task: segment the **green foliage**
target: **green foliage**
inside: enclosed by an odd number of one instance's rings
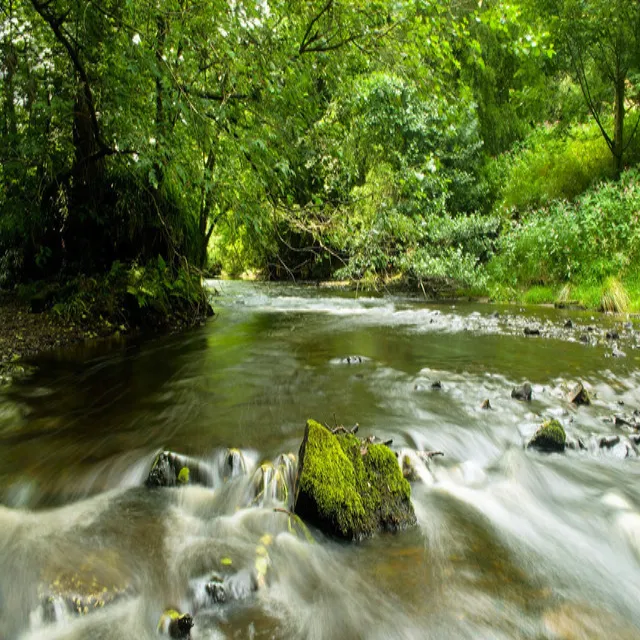
[[[554,303],[558,297],[556,294],[555,288],[550,286],[542,286],[538,285],[532,287],[525,292],[522,297],[522,301],[527,304],[545,304]]]
[[[105,275],[90,277],[79,275],[61,285],[37,283],[20,286],[21,297],[33,306],[35,300],[43,300],[44,308],[49,306],[66,321],[80,323],[89,318],[101,318],[116,326],[135,327],[160,327],[168,323],[182,322],[188,324],[206,314],[208,304],[198,275],[186,269],[169,269],[162,256],[142,266],[135,264],[127,265],[116,261]]]
[[[640,262],[640,228],[638,224],[638,213],[640,209],[640,187],[638,170],[631,170],[622,175],[621,183],[607,182],[585,193],[572,204],[562,200],[547,207],[524,214],[500,239],[497,255],[489,265],[489,271],[494,282],[506,284],[513,287],[572,282],[600,283],[610,276],[634,275]]]
[[[524,142],[500,160],[502,186],[496,207],[504,212],[513,213],[547,205],[552,201],[561,199],[572,200],[598,181],[612,177],[613,173],[608,149],[599,132],[596,123],[586,126],[575,126],[567,132],[551,126],[545,126],[535,129]]]

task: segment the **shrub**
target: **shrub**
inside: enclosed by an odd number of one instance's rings
[[[520,220],[511,223],[511,227],[500,239],[497,255],[488,267],[493,280],[516,286],[542,285],[578,281],[599,283],[611,276],[624,276],[636,269],[640,259],[640,173],[634,169],[625,173],[619,183],[607,182],[587,192],[574,203],[558,202],[523,215]]]

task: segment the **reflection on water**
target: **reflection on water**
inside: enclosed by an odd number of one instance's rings
[[[368,298],[295,287],[221,283],[217,318],[207,326],[184,335],[77,350],[41,358],[36,374],[0,394],[0,638],[152,638],[162,611],[169,606],[196,613],[192,638],[636,638],[640,635],[640,465],[635,444],[600,449],[598,437],[629,434],[603,419],[640,408],[637,335],[623,320],[545,309],[531,311],[466,304],[430,305],[418,300],[389,297]],[[330,423],[361,424],[361,433],[393,439],[394,447],[445,451],[445,457],[433,459],[412,488],[419,527],[395,536],[380,536],[356,546],[330,541],[314,530],[314,545],[277,505],[282,496],[275,490],[251,495],[262,462],[297,449],[308,416]],[[243,450],[247,475],[215,475],[215,486],[149,490],[143,484],[158,449],[179,451],[219,470],[228,446]],[[546,415],[561,419],[570,440],[585,445],[560,455],[541,456],[523,446]],[[579,379],[592,391],[592,406],[576,408],[565,400],[563,387]],[[531,404],[511,400],[511,388],[527,379],[534,385]],[[612,358],[604,330],[617,327],[626,358]],[[76,604],[59,595],[93,590],[104,595]],[[524,337],[523,326],[542,327],[543,338]],[[212,589],[223,589],[227,602],[211,602]],[[574,328],[562,328],[568,316]],[[480,409],[487,398],[493,409]]]

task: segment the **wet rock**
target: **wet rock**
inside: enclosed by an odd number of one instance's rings
[[[247,473],[246,462],[242,453],[239,449],[233,448],[228,450],[223,463],[223,479],[226,480],[236,477],[245,475]]]
[[[511,397],[517,400],[522,401],[530,402],[532,398],[532,388],[530,383],[526,382],[519,387],[514,388],[511,393]]]
[[[589,343],[589,339],[588,335],[584,334],[583,334],[579,337],[579,341],[586,344]]]
[[[616,435],[610,436],[604,436],[599,438],[598,443],[599,448],[605,448],[610,449],[619,443],[620,443],[620,436]]]
[[[564,328],[569,329],[573,327],[573,323],[571,319],[568,319],[564,324]]]
[[[439,380],[435,380],[437,381],[432,382],[430,386],[431,389],[442,389],[442,382]]]
[[[415,482],[419,480],[419,474],[417,473],[416,466],[414,462],[408,454],[402,454],[399,459],[399,463],[401,467],[403,476],[406,479],[410,482]]]
[[[614,414],[609,421],[613,422],[614,425],[618,427],[627,427],[631,429],[637,429],[639,426],[635,415],[631,414]]]
[[[262,506],[278,503],[288,505],[292,494],[293,484],[289,485],[286,474],[288,473],[286,467],[282,466],[276,466],[270,462],[265,462],[256,469],[251,480],[250,487],[250,504]]]
[[[215,604],[222,604],[227,602],[228,598],[227,588],[226,588],[223,577],[217,574],[213,574],[205,586],[205,591],[211,602]]]
[[[626,357],[626,353],[622,351],[618,348],[617,344],[614,343],[612,349],[611,355],[612,357],[621,358]]]
[[[612,331],[607,331],[605,335],[606,339],[611,340],[618,340],[619,338],[619,333],[615,330],[610,330]]]
[[[481,405],[481,409],[484,410],[488,410],[492,408],[490,403],[489,399],[485,399],[482,403]]]
[[[330,535],[351,540],[359,540],[372,535],[379,530],[395,531],[417,524],[410,498],[410,485],[404,477],[393,452],[383,444],[365,444],[351,433],[334,434],[317,422],[308,420],[300,449],[295,502],[295,513]]]
[[[574,450],[582,451],[587,450],[587,447],[581,438],[567,438],[565,443],[565,447],[569,449]]]
[[[568,393],[567,398],[568,401],[578,406],[583,405],[589,405],[591,400],[587,391],[584,387],[582,383],[578,382],[570,392]]]
[[[566,434],[561,424],[557,420],[553,419],[542,424],[528,443],[527,448],[534,448],[541,451],[550,452],[560,452],[564,451],[566,442]]]
[[[527,326],[526,328],[525,326],[524,332],[525,336],[538,336],[540,335],[540,331],[539,329],[535,327],[531,327]]]
[[[366,358],[363,357],[358,355],[354,355],[350,356],[346,356],[339,361],[343,364],[346,364],[351,365],[360,364],[366,361]]]
[[[164,451],[156,456],[146,481],[146,486],[151,488],[158,487],[173,487],[191,484],[206,486],[213,486],[213,474],[204,464],[194,459],[168,451]]]
[[[190,638],[191,629],[194,625],[193,619],[190,613],[181,614],[177,611],[173,609],[166,609],[163,613],[160,619],[157,630],[161,635],[165,635],[174,639],[185,639]]]

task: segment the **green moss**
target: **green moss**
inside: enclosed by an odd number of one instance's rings
[[[557,420],[553,419],[547,421],[541,425],[532,438],[528,445],[529,448],[536,448],[545,451],[564,451],[566,440],[566,434],[561,424]]]
[[[181,468],[179,473],[177,479],[178,484],[188,484],[189,482],[190,473],[189,468],[185,466]]]
[[[304,472],[301,476],[298,490],[315,498],[320,515],[333,521],[346,538],[349,533],[364,526],[365,510],[361,499],[356,490],[356,478],[354,469],[338,438],[334,437],[325,427],[310,419],[307,423],[308,434],[304,456]],[[356,441],[355,436],[350,436]]]
[[[394,454],[387,446],[379,444],[364,444],[352,434],[335,435],[315,421],[309,419],[300,457],[302,465],[298,481],[297,498],[303,495],[302,506],[296,499],[296,510],[301,507],[303,517],[317,515],[317,519],[328,522],[338,535],[347,538],[359,538],[370,535],[380,528],[395,529],[416,521],[410,502],[410,486],[403,476]],[[305,500],[313,502],[318,514],[312,514]]]

